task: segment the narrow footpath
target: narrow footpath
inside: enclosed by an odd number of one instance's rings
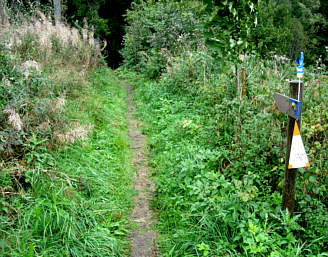
[[[134,150],[132,161],[135,167],[134,188],[137,194],[134,198],[134,208],[131,216],[138,226],[134,232],[130,234],[131,242],[131,257],[152,257],[157,256],[156,251],[156,233],[152,228],[155,223],[154,214],[150,207],[150,200],[155,189],[154,182],[149,179],[148,174],[149,168],[147,162],[147,157],[145,152],[146,136],[141,134],[140,127],[140,123],[135,116],[135,105],[133,99],[133,86],[124,83],[128,94],[128,112],[127,117],[129,121],[129,135],[131,143],[130,148]]]

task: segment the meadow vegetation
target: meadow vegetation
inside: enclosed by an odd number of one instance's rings
[[[159,250],[162,256],[268,256],[272,257],[303,256],[328,256],[328,169],[327,130],[328,75],[326,68],[328,48],[324,34],[328,26],[325,0],[297,1],[256,0],[226,1],[167,0],[159,1],[134,1],[126,15],[126,32],[121,53],[125,61],[118,71],[120,77],[135,86],[135,100],[140,118],[144,123],[143,132],[148,135],[149,160],[156,189],[152,205],[158,214]],[[125,90],[112,70],[107,69],[101,53],[105,43],[95,44],[94,34],[108,29],[108,19],[91,15],[101,7],[101,1],[91,1],[94,5],[89,11],[84,4],[73,1],[79,19],[84,15],[99,27],[95,28],[80,20],[78,28],[71,27],[63,22],[53,20],[47,7],[11,9],[4,0],[0,1],[0,256],[125,256],[129,254],[129,234],[131,223],[128,216],[132,208],[132,175],[126,117],[127,107]],[[310,162],[310,167],[298,170],[295,210],[293,216],[281,208],[287,121],[287,117],[279,112],[274,104],[273,93],[277,92],[288,95],[289,80],[296,78],[296,70],[291,60],[305,48],[305,68],[302,123],[301,132]]]
[[[146,122],[143,129],[148,136],[153,178],[156,183],[156,195],[152,205],[159,212],[157,228],[160,233],[160,251],[165,256],[328,256],[327,181],[327,125],[328,117],[325,111],[328,98],[327,88],[328,80],[324,66],[306,67],[302,124],[302,135],[311,165],[308,169],[299,169],[297,185],[295,214],[290,218],[288,211],[281,209],[287,117],[279,112],[274,104],[273,93],[278,92],[288,95],[289,81],[297,77],[294,65],[285,57],[272,56],[263,60],[256,52],[240,51],[239,55],[229,53],[230,49],[225,49],[226,56],[211,44],[207,44],[206,28],[211,17],[203,4],[197,1],[163,1],[157,2],[141,1],[135,3],[127,14],[128,25],[122,53],[126,61],[121,69],[121,76],[130,80],[136,87],[136,97],[140,118]],[[241,69],[247,74],[243,79]],[[240,87],[235,87],[238,78]]]
[[[125,89],[115,77],[113,72],[106,68],[102,60],[100,46],[94,45],[93,30],[86,25],[79,30],[60,22],[55,22],[39,11],[20,15],[12,12],[1,1],[0,58],[0,256],[122,256],[129,253],[127,235],[129,224],[128,217],[131,207],[131,171],[129,163],[127,124],[123,114],[127,111]]]

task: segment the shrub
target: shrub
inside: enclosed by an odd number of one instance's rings
[[[327,149],[327,114],[323,111],[328,95],[324,88],[327,83],[325,75],[316,74],[308,67],[305,80],[302,122],[302,136],[311,164],[310,168],[300,169],[297,181],[296,204],[294,216],[290,218],[288,212],[280,209],[283,179],[285,147],[285,139],[287,117],[276,110],[273,98],[274,92],[288,94],[288,79],[293,77],[295,68],[286,63],[279,63],[248,56],[243,64],[246,71],[246,94],[241,98],[229,93],[235,79],[233,67],[226,66],[223,71],[216,67],[217,62],[212,60],[205,51],[186,51],[178,56],[171,57],[166,70],[158,81],[136,80],[136,95],[140,114],[148,123],[144,131],[149,134],[153,171],[156,183],[156,197],[153,204],[159,211],[159,221],[157,226],[162,235],[160,243],[162,254],[169,253],[173,256],[325,256],[328,242],[327,200]]]
[[[0,48],[0,131],[0,154],[4,159],[17,157],[22,158],[29,152],[28,141],[30,137],[35,136],[40,140],[47,139],[54,145],[57,135],[67,135],[66,126],[70,126],[63,112],[66,96],[74,98],[85,84],[85,80],[87,73],[93,66],[98,64],[100,49],[94,46],[93,30],[88,29],[87,24],[79,31],[75,28],[71,28],[60,22],[54,23],[38,10],[28,16],[14,20],[7,14],[10,10],[6,7],[5,2],[1,1],[0,9],[2,14],[2,28],[0,32],[1,43]]]
[[[128,24],[124,38],[124,47],[121,52],[124,59],[124,65],[128,67],[133,68],[153,78],[158,77],[165,68],[168,62],[170,57],[178,55],[187,49],[191,50],[196,49],[199,44],[202,44],[201,39],[201,26],[204,13],[204,8],[198,1],[161,1],[157,2],[147,1],[136,1],[132,3],[132,7],[127,13],[126,20]]]

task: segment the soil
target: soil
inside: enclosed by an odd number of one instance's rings
[[[141,123],[135,118],[135,105],[133,99],[133,86],[123,83],[126,87],[128,95],[128,111],[127,115],[129,122],[129,135],[131,143],[130,148],[134,150],[132,161],[135,167],[134,188],[137,194],[134,198],[134,208],[130,218],[137,224],[137,229],[130,234],[131,244],[131,257],[151,257],[158,256],[156,252],[156,239],[157,235],[155,231],[152,229],[156,221],[155,216],[149,205],[155,189],[154,182],[150,179],[148,173],[149,169],[145,145],[146,147],[146,136],[141,133],[140,128]]]

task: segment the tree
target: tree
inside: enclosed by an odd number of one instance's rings
[[[217,51],[235,61],[239,57],[240,53],[251,49],[249,38],[251,30],[257,23],[256,11],[257,5],[257,0],[227,0],[223,1],[217,0],[204,0],[208,4],[208,8],[212,10],[213,15],[206,25],[206,29],[205,34],[207,42],[211,47],[217,50]]]
[[[207,23],[205,27],[205,35],[207,43],[216,53],[219,58],[226,58],[235,64],[236,78],[236,87],[239,92],[239,73],[238,68],[241,54],[251,51],[252,47],[250,40],[250,36],[251,30],[257,23],[256,11],[257,7],[257,0],[204,0],[208,6],[208,10],[212,12],[213,14],[211,18]]]
[[[327,36],[321,33],[327,28],[327,15],[325,18],[324,13],[328,11],[326,11],[327,5],[327,1],[313,0],[291,0],[291,9],[293,18],[297,19],[300,24],[295,24],[295,27],[291,28],[298,33],[301,30],[296,30],[298,25],[298,29],[303,28],[303,36],[302,38],[304,47],[304,51],[307,56],[308,62],[314,63],[325,51],[324,46],[327,41]],[[299,54],[300,48],[297,52],[293,52],[291,49],[290,54],[294,58]],[[295,48],[293,44],[290,48]]]
[[[251,36],[251,40],[254,46],[256,46],[256,51],[260,56],[265,57],[272,55],[272,51],[280,55],[287,55],[290,45],[292,38],[292,34],[291,27],[292,19],[290,11],[290,6],[287,2],[280,3],[275,0],[263,0],[259,2],[257,13],[257,26],[252,29]]]
[[[61,4],[60,0],[53,0],[54,11],[54,15],[56,22],[61,20]]]

